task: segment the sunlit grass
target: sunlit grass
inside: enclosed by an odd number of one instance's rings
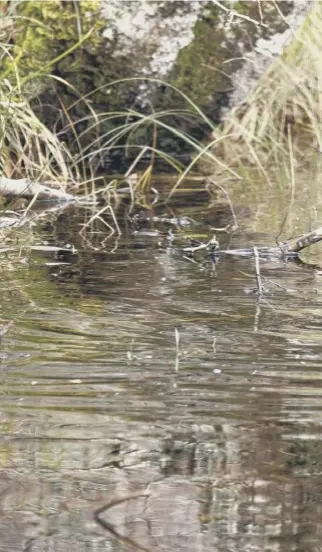
[[[32,180],[48,180],[66,182],[68,178],[68,168],[66,162],[68,153],[58,139],[35,115],[27,100],[13,88],[12,88],[8,80],[0,81],[0,158],[1,172],[9,177],[19,178],[23,176]]]
[[[245,101],[243,105],[236,108],[230,112],[219,132],[235,136],[233,140],[224,141],[222,154],[227,163],[231,162],[236,166],[248,163],[257,165],[266,177],[271,169],[284,164],[289,155],[289,136],[291,135],[294,154],[293,161],[297,170],[315,153],[307,146],[322,146],[321,122],[322,118],[322,67],[321,62],[322,30],[322,4],[317,2],[301,28],[295,33],[292,40],[286,48],[283,55],[270,66],[254,91]]]

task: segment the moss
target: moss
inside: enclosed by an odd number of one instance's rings
[[[61,78],[71,84],[69,90],[65,85],[54,84],[67,108],[75,99],[76,94],[85,95],[115,79],[130,75],[126,68],[126,63],[122,64],[122,59],[106,61],[108,52],[112,48],[112,44],[102,36],[102,31],[106,26],[106,22],[100,18],[100,0],[83,0],[79,2],[52,0],[46,2],[36,1],[21,2],[18,6],[17,31],[15,35],[14,57],[19,60],[18,66],[20,78],[38,71],[47,66],[45,74],[52,74]],[[117,101],[113,102],[113,95],[107,98],[106,91],[100,90],[90,98],[95,105],[104,104],[104,108],[118,106],[122,101],[122,94],[118,92]],[[76,44],[90,29],[94,29],[90,36],[81,46],[58,62],[50,66],[50,62]],[[54,83],[47,80],[45,84],[39,84],[39,91]],[[50,92],[46,91],[46,97],[50,100]],[[128,87],[124,95],[124,99],[128,94]],[[26,18],[31,22],[26,26]],[[77,92],[73,92],[71,87],[75,88]],[[57,105],[57,100],[53,103]]]
[[[69,63],[72,62],[71,69],[82,62],[82,50],[96,50],[101,44],[100,32],[102,25],[98,18],[99,2],[95,0],[87,0],[77,3],[68,1],[64,2],[57,0],[50,0],[46,2],[38,1],[29,1],[20,3],[17,8],[18,15],[14,54],[18,56],[22,49],[22,55],[19,65],[19,69],[21,74],[39,70],[60,54],[68,49],[94,26],[95,30],[87,42],[73,56],[73,60],[69,59]],[[28,19],[28,25],[25,24]]]

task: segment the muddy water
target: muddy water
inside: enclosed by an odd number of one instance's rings
[[[211,235],[211,225],[223,224],[225,210],[218,214],[218,209],[195,215],[195,221],[178,227],[169,223],[124,224],[122,238],[109,240],[99,250],[100,234],[89,233],[83,238],[77,233],[84,213],[66,212],[34,231],[33,244],[74,245],[78,250],[14,252],[1,256],[0,321],[13,320],[13,326],[1,341],[0,363],[0,550],[43,552],[150,550],[197,552],[318,552],[322,545],[322,290],[320,269],[298,263],[261,260],[261,272],[266,293],[260,303],[256,298],[253,260],[222,256],[215,265],[201,254],[194,263],[179,250],[190,237]],[[256,209],[243,214],[240,210],[240,229],[232,234],[217,234],[225,248],[274,243],[275,220],[254,231]],[[171,219],[174,210],[161,213]]]

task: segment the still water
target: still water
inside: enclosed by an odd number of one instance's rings
[[[129,550],[200,552],[315,552],[322,551],[322,276],[319,268],[295,262],[261,260],[261,273],[266,291],[260,303],[255,293],[254,260],[228,256],[221,257],[215,266],[205,254],[192,263],[179,248],[197,234],[211,237],[211,226],[223,225],[223,213],[203,212],[180,227],[169,223],[124,224],[122,237],[101,243],[99,234],[79,235],[83,213],[66,211],[33,230],[32,243],[63,247],[61,251],[11,251],[1,256],[0,322],[14,321],[1,343],[0,356],[0,551],[59,552],[118,552]],[[243,247],[275,243],[274,220],[268,225],[265,212],[240,210],[240,228],[233,233],[217,233],[223,247]],[[174,206],[160,213],[170,218],[176,210]]]

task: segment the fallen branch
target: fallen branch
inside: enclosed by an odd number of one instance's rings
[[[231,255],[243,257],[256,257],[255,261],[258,263],[258,258],[275,258],[279,259],[297,257],[299,252],[308,247],[322,241],[322,226],[315,230],[302,235],[296,238],[293,238],[284,242],[277,246],[272,247],[266,246],[258,246],[250,248],[223,250],[219,249],[214,242],[215,238],[213,238],[207,243],[201,244],[195,247],[187,247],[182,250],[185,252],[189,252],[194,254],[198,251],[205,249],[213,255],[214,259],[218,256],[223,255]],[[258,268],[258,264],[256,266],[256,271]]]
[[[293,238],[282,243],[278,246],[274,247],[258,247],[256,248],[260,256],[279,257],[291,256],[296,257],[299,252],[308,247],[322,241],[322,226],[315,230],[302,235],[296,238]],[[254,248],[252,249],[242,249],[222,251],[218,251],[219,253],[234,254],[244,256],[254,256]]]
[[[52,188],[43,184],[35,182],[32,182],[24,178],[22,179],[10,179],[2,176],[0,179],[0,195],[7,196],[15,196],[30,198],[36,196],[41,199],[47,199],[49,198],[69,201],[75,198],[71,195],[59,189]]]

